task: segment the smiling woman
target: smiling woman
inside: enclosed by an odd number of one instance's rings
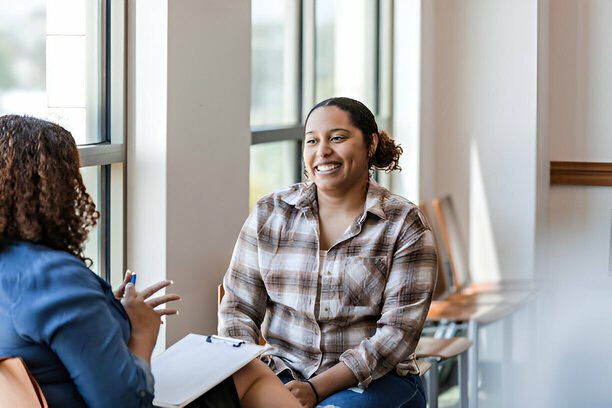
[[[269,364],[305,407],[320,405],[375,407],[425,407],[425,398],[414,354],[431,300],[436,275],[437,259],[431,232],[416,206],[376,184],[370,177],[370,169],[399,170],[398,160],[402,150],[385,132],[379,130],[372,112],[360,102],[349,98],[332,98],[321,102],[312,109],[306,119],[303,156],[308,180],[262,198],[243,227],[224,281],[226,293],[219,311],[219,334],[257,342],[262,335],[270,346]],[[364,392],[351,391],[357,384]]]

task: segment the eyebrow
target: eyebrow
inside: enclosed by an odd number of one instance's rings
[[[334,129],[330,129],[329,132],[343,131],[349,133],[350,133],[350,130],[343,128],[332,128]],[[305,132],[305,135],[307,135],[315,132],[312,130]]]
[[[329,132],[344,131],[348,133],[350,133],[350,130],[343,128],[334,128],[329,130],[331,131]]]

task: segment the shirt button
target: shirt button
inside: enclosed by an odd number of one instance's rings
[[[324,309],[324,311],[328,312],[329,311],[329,307],[326,306]]]
[[[327,276],[330,276],[331,274],[330,270],[329,272],[328,270],[326,273]]]
[[[139,396],[142,398],[146,397],[147,393],[145,390],[139,390]]]

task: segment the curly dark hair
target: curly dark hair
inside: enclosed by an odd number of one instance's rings
[[[84,244],[91,229],[96,225],[99,214],[92,199],[86,191],[79,169],[79,153],[72,135],[59,125],[32,117],[13,115],[0,116],[0,244],[10,240],[26,241],[70,252],[90,265],[92,261],[83,255]]]
[[[316,104],[307,115],[305,123],[307,123],[312,112],[321,107],[334,106],[348,113],[350,119],[353,125],[362,131],[364,136],[367,150],[371,147],[373,134],[378,134],[378,144],[374,153],[369,159],[369,169],[383,170],[387,173],[396,170],[400,171],[399,159],[403,151],[402,147],[398,144],[383,130],[379,130],[373,113],[362,103],[356,100],[345,97],[334,97],[322,101]]]

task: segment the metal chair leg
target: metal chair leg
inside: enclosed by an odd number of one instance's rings
[[[468,360],[467,351],[460,354],[458,358],[458,368],[459,374],[458,381],[460,393],[460,408],[468,408],[468,378],[469,380],[468,371]]]
[[[479,337],[478,323],[474,320],[471,320],[468,325],[468,338],[473,342],[472,347],[469,348],[468,353],[468,373],[469,395],[469,408],[478,408],[478,359]]]
[[[431,363],[431,367],[426,374],[427,392],[427,396],[429,408],[438,408],[439,377],[438,372],[438,360],[433,358],[426,360]]]

